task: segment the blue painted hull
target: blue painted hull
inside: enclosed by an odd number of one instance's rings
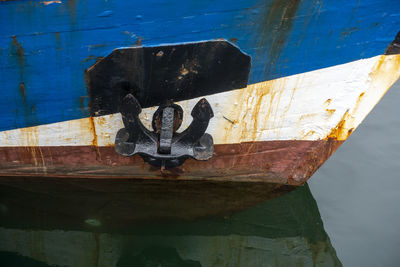
[[[0,85],[2,96],[0,100],[0,131],[75,119],[89,116],[88,102],[84,71],[98,59],[107,55],[116,47],[140,45],[154,45],[223,38],[235,43],[243,50],[252,56],[252,65],[249,84],[305,72],[382,54],[399,29],[400,21],[400,2],[395,0],[374,0],[362,1],[352,0],[328,1],[294,0],[266,1],[249,0],[245,1],[127,1],[122,2],[106,1],[75,1],[10,1],[0,2]]]

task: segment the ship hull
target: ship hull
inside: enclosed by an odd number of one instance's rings
[[[0,105],[0,184],[9,186],[14,182],[19,186],[37,183],[41,186],[76,181],[107,184],[105,190],[131,183],[154,182],[166,190],[163,184],[176,183],[221,183],[221,191],[226,183],[263,183],[271,188],[268,192],[287,186],[301,186],[353,132],[400,75],[399,36],[395,37],[399,20],[400,4],[371,0],[361,5],[358,1],[346,2],[347,8],[337,12],[342,3],[326,3],[311,1],[249,1],[228,4],[224,1],[182,6],[180,1],[173,1],[160,8],[152,9],[159,4],[131,2],[115,5],[108,3],[103,6],[94,1],[90,9],[87,2],[44,1],[38,2],[4,1],[0,3],[0,25],[11,25],[1,29],[0,53],[1,71],[0,83],[3,94]],[[219,39],[228,40],[252,58],[248,87],[204,95],[215,113],[206,130],[214,139],[214,155],[207,161],[187,160],[183,165],[169,169],[150,166],[138,155],[127,157],[119,155],[114,148],[116,134],[124,125],[120,113],[94,114],[85,73],[118,47],[157,47],[166,43],[182,43]],[[182,130],[191,125],[190,113],[200,97],[177,102],[183,109]],[[152,115],[158,107],[147,107],[140,115],[142,122],[150,129]],[[164,10],[176,10],[175,16]]]
[[[181,166],[165,170],[146,164],[139,155],[128,157],[119,155],[114,148],[114,142],[117,131],[123,127],[122,119],[119,113],[5,131],[1,132],[0,151],[1,167],[0,176],[7,177],[30,176],[30,175],[59,178],[116,179],[122,182],[126,179],[161,179],[231,181],[248,181],[295,185],[302,185],[332,154],[353,132],[374,106],[400,75],[400,56],[395,54],[378,56],[328,68],[251,85],[245,88],[206,96],[216,115],[211,120],[207,131],[214,139],[214,153],[211,159],[204,161],[189,159]],[[151,128],[149,120],[157,107],[151,107],[143,110],[141,117],[146,127]],[[190,113],[198,98],[178,102],[183,108],[184,113]],[[182,127],[186,128],[191,123],[187,115],[183,120]]]

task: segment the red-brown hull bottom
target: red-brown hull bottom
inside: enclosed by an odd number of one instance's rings
[[[273,141],[219,145],[215,145],[214,157],[207,161],[187,160],[181,167],[163,171],[144,162],[140,156],[124,157],[117,154],[112,147],[80,146],[56,147],[0,147],[0,177],[17,177],[28,176],[62,178],[125,179],[129,178],[142,179],[161,179],[229,181],[254,181],[296,185],[301,185],[316,171],[343,142],[331,139],[315,141]],[[28,179],[38,179],[32,177]]]
[[[0,205],[2,212],[2,224],[21,225],[27,221],[37,224],[66,224],[74,228],[85,226],[85,220],[92,218],[100,220],[103,226],[110,226],[119,228],[139,222],[159,220],[187,220],[212,216],[225,216],[279,196],[303,184],[336,149],[343,142],[332,140],[320,141],[279,141],[248,143],[229,145],[216,145],[213,159],[206,161],[187,160],[181,167],[163,172],[147,164],[138,156],[128,158],[117,155],[112,147],[32,147],[0,148]]]

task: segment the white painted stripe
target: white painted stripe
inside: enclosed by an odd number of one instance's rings
[[[217,94],[206,97],[212,106],[215,116],[211,121],[207,131],[213,136],[215,144],[224,144],[254,141],[285,140],[315,140],[324,139],[331,136],[344,141],[348,136],[348,131],[356,128],[389,88],[400,77],[400,55],[383,55],[318,70],[250,85],[246,88]],[[95,118],[87,118],[0,132],[0,146],[78,146],[91,145],[106,146],[114,144],[115,133],[123,126],[120,114],[114,114]],[[180,129],[185,129],[191,122],[190,112],[200,98],[178,102],[184,108],[184,120]],[[141,118],[144,124],[150,128],[152,115],[156,108],[143,109]],[[335,132],[334,128],[341,128]]]

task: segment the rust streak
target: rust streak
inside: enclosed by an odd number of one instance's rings
[[[17,36],[12,36],[12,41],[10,49],[10,55],[15,58],[14,59],[19,67],[19,80],[18,89],[22,98],[22,101],[24,105],[24,111],[27,123],[31,123],[31,119],[30,116],[32,113],[31,106],[30,108],[27,104],[27,96],[25,80],[25,55],[24,50],[22,44],[18,41]]]
[[[310,130],[310,131],[306,133],[303,137],[303,139],[304,139],[309,136],[311,136],[317,133],[313,130]]]
[[[350,115],[349,110],[347,110],[337,125],[336,125],[325,139],[325,140],[329,139],[340,140],[345,140],[349,137],[352,132],[352,129],[348,130],[347,130],[345,126],[347,121],[350,117]]]
[[[13,45],[15,49],[15,53],[17,56],[19,64],[21,67],[24,66],[25,57],[24,56],[24,50],[22,46],[18,41],[16,36],[12,36],[13,42],[12,40],[12,45]]]
[[[229,42],[236,43],[237,43],[238,39],[239,38],[231,38],[230,37]]]
[[[342,37],[344,37],[351,34],[359,29],[356,27],[347,27],[341,34]]]
[[[136,41],[134,45],[135,46],[141,46],[142,44],[142,40],[140,36],[138,36]]]
[[[30,156],[26,155],[25,157],[27,161],[33,163],[35,166],[39,167],[43,167],[42,170],[43,171],[45,167],[45,156],[44,156],[40,146],[39,147],[39,142],[38,131],[37,127],[33,127],[29,128],[21,129],[22,133],[22,139],[26,141],[26,143],[24,144],[27,151],[30,155]],[[40,161],[38,160],[38,156],[40,156]]]
[[[38,148],[42,164],[43,168],[44,166],[44,171],[46,171],[45,164],[45,160],[41,147],[39,146]]]
[[[369,77],[371,81],[380,82],[383,84],[381,86],[385,85],[389,88],[395,80],[392,79],[392,77],[399,77],[400,61],[400,57],[399,55],[393,56],[395,55],[390,55],[388,56],[382,55],[379,60],[377,64],[376,64],[371,72],[370,71]]]
[[[16,60],[17,63],[19,67],[20,81],[22,83],[24,82],[25,62],[25,55],[24,50],[21,44],[18,40],[16,36],[12,36],[12,40],[10,52],[11,56],[13,56]],[[25,87],[24,84],[23,87]]]
[[[19,90],[23,100],[24,104],[26,104],[26,88],[24,82],[20,82],[19,86]]]
[[[71,0],[67,1],[67,4],[70,16],[71,24],[72,25],[76,24],[75,23],[76,15],[76,0]]]
[[[100,48],[101,47],[105,47],[109,45],[107,44],[99,44],[95,45],[88,45],[88,51],[90,51],[92,49]]]
[[[326,109],[326,110],[329,115],[333,115],[336,111],[336,109]]]
[[[61,50],[61,41],[60,34],[59,32],[55,32],[54,35],[56,39],[56,44],[57,50]]]
[[[93,134],[92,146],[95,148],[96,152],[97,160],[100,160],[101,162],[101,156],[100,151],[98,146],[98,142],[96,130],[94,119],[91,115],[89,118],[89,119],[91,127],[91,131]]]
[[[293,0],[274,0],[270,5],[266,5],[259,26],[260,24],[260,38],[257,47],[264,48],[257,51],[255,60],[259,57],[263,57],[267,56],[269,62],[265,64],[260,76],[263,77],[275,70],[276,64],[279,60],[287,37],[292,27],[293,22],[301,1]],[[268,55],[264,55],[266,51],[268,51]]]
[[[91,60],[96,59],[96,61],[98,57],[97,57],[93,55],[88,55],[85,59],[81,60],[81,63],[87,62]]]
[[[332,99],[328,99],[324,102],[325,103],[323,104],[328,106],[332,101]]]

